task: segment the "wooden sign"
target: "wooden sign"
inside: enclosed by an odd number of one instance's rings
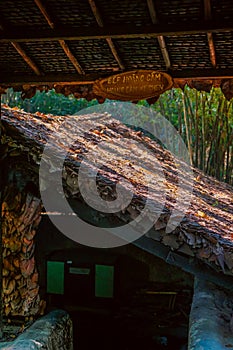
[[[159,95],[172,87],[173,83],[171,76],[163,72],[151,70],[138,70],[136,71],[131,71],[115,75],[102,79],[96,81],[93,86],[93,92],[98,96],[110,99],[128,101],[137,101],[143,99],[148,99]]]

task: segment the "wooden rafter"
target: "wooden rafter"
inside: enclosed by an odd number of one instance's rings
[[[117,51],[116,47],[111,38],[106,38],[106,40],[112,53],[116,60],[120,68],[123,70],[125,69],[125,67]]]
[[[70,49],[67,43],[63,40],[59,40],[59,43],[62,48],[66,54],[79,74],[85,74],[85,73],[81,66],[74,55],[72,53],[70,50]]]
[[[130,24],[122,25],[114,25],[106,27],[96,27],[94,31],[93,28],[78,28],[63,26],[65,27],[60,26],[54,30],[50,29],[46,30],[41,29],[40,31],[26,28],[21,28],[20,31],[13,27],[0,33],[0,42],[8,42],[12,41],[17,42],[28,42],[32,41],[36,42],[66,40],[93,40],[111,38],[115,39],[146,38],[155,38],[159,36],[179,36],[197,34],[220,32],[226,32],[233,31],[233,21],[219,21],[219,22],[211,20],[212,21],[204,21],[196,23],[192,23],[166,24],[162,23],[145,26],[138,26]]]
[[[11,42],[10,42],[11,44],[19,54],[35,73],[35,74],[39,76],[41,74],[39,69],[35,63],[28,55],[24,50],[20,44],[19,43]],[[4,31],[4,27],[2,23],[0,25],[0,30],[3,31]]]
[[[205,20],[211,20],[212,15],[211,14],[211,0],[204,0],[204,8]]]
[[[48,73],[42,76],[19,74],[12,76],[8,74],[2,74],[0,71],[0,85],[5,87],[9,85],[13,87],[26,84],[31,85],[48,85],[52,83],[59,83],[59,85],[72,84],[79,84],[84,85],[89,84],[93,84],[95,80],[96,80],[102,76],[107,76],[102,74],[85,74],[87,75],[75,74],[58,73],[56,72],[52,73]]]
[[[216,68],[217,63],[216,58],[215,47],[214,43],[213,34],[211,33],[207,33],[207,37],[209,46],[210,56],[211,62],[214,68],[215,66]]]
[[[90,6],[94,16],[99,26],[100,27],[104,27],[104,25],[102,17],[97,6],[96,7],[96,2],[93,0],[88,0]]]
[[[34,0],[34,1],[41,12],[49,25],[53,30],[55,26],[54,23],[51,18],[46,8],[42,2],[41,0]]]
[[[60,45],[68,58],[75,68],[78,73],[81,74],[85,74],[84,70],[83,69],[76,58],[71,51],[68,44],[64,41],[66,40],[60,39],[62,40],[58,40]],[[49,25],[51,29],[55,29],[55,25],[53,20],[52,19],[45,6],[42,2],[41,0],[34,0],[36,4],[46,20]]]
[[[147,0],[147,4],[149,11],[152,22],[153,23],[155,24],[159,22],[158,21],[156,10],[155,8],[154,1],[152,0]]]
[[[167,49],[165,40],[163,36],[161,35],[162,36],[158,36],[157,38],[162,54],[167,70],[168,69],[172,66],[171,65],[169,54]],[[158,23],[158,19],[153,0],[147,0],[147,3],[151,19],[153,24],[157,24]]]
[[[209,44],[210,59],[213,67],[216,67],[217,62],[216,59],[216,55],[214,42],[213,35],[211,32],[208,32],[207,34],[208,46]],[[211,8],[211,0],[204,0],[204,16],[206,21],[210,21],[212,19]]]
[[[26,53],[23,49],[20,44],[15,42],[11,42],[12,45],[15,49],[20,55],[24,60],[31,68],[35,73],[35,74],[39,76],[41,74],[39,69],[35,63],[33,61]]]
[[[126,69],[118,53],[115,45],[112,39],[109,37],[110,38],[106,38],[106,40],[111,51],[119,66],[122,70]],[[96,4],[94,0],[88,0],[94,16],[100,28],[102,28],[104,27],[104,23],[102,17]]]
[[[157,38],[159,43],[163,58],[167,69],[168,69],[172,66],[171,65],[169,54],[167,49],[166,44],[164,37],[165,36],[160,36]]]

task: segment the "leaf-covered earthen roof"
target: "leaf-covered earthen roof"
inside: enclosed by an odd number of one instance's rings
[[[110,200],[116,198],[115,185],[122,176],[134,187],[134,196],[130,204],[117,213],[108,214],[108,219],[116,219],[123,223],[133,220],[139,215],[148,197],[152,202],[152,207],[156,209],[161,200],[164,191],[165,194],[164,205],[161,215],[147,234],[150,239],[158,241],[180,254],[199,259],[211,266],[228,274],[233,274],[233,188],[210,177],[204,175],[201,171],[194,169],[192,174],[185,172],[185,167],[165,149],[142,132],[133,130],[107,114],[100,115],[94,114],[75,117],[75,123],[73,118],[51,116],[38,113],[31,115],[20,110],[3,107],[2,114],[5,146],[4,150],[5,158],[14,160],[18,157],[38,166],[43,148],[50,137],[52,150],[60,149],[64,151],[69,151],[66,160],[63,176],[67,196],[82,200],[78,182],[78,171],[80,163],[85,159],[86,154],[91,153],[94,157],[89,164],[90,171],[98,167],[94,159],[105,159],[105,166],[100,167],[97,179],[99,191],[103,199]],[[192,197],[186,213],[180,224],[171,232],[165,232],[171,213],[188,198],[189,184],[193,181]],[[161,181],[153,167],[155,160],[159,162],[164,176]],[[177,198],[179,184],[178,179],[181,175],[184,180],[182,198]],[[46,159],[52,172],[57,172],[55,159]],[[74,132],[77,136],[70,149],[66,146],[71,141],[71,136]],[[100,147],[101,142],[106,142],[109,146],[107,150]],[[65,129],[58,129],[62,125],[66,125]],[[145,159],[145,148],[148,154]],[[83,131],[88,126],[88,132]],[[99,213],[95,212],[97,218]]]

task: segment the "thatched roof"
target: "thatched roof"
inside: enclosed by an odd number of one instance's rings
[[[0,86],[3,92],[6,87],[13,86],[17,89],[23,91],[25,97],[32,97],[37,88],[46,90],[55,87],[57,91],[67,94],[73,93],[78,97],[86,97],[90,99],[97,97],[92,89],[93,82],[97,79],[117,73],[141,69],[150,69],[164,71],[170,74],[174,80],[174,86],[182,86],[186,83],[197,88],[207,90],[213,85],[222,87],[228,98],[232,97],[232,75],[233,62],[232,58],[233,32],[233,9],[231,0],[166,0],[136,0],[132,1],[102,0],[84,0],[80,1],[70,0],[21,0],[15,1],[8,0],[0,2]],[[97,96],[100,101],[102,96]]]
[[[38,113],[33,115],[20,110],[4,107],[2,110],[3,128],[5,136],[3,140],[7,146],[4,149],[4,157],[15,166],[21,163],[21,170],[27,171],[27,166],[22,167],[23,162],[29,163],[37,169],[33,181],[38,177],[38,166],[43,148],[50,135],[53,135],[51,147],[55,149],[60,148],[67,151],[66,141],[70,139],[71,131],[81,132],[68,154],[63,175],[64,182],[67,196],[83,203],[78,184],[78,168],[87,151],[94,152],[94,159],[104,158],[107,165],[102,167],[97,178],[99,189],[103,199],[107,200],[115,198],[115,184],[122,176],[134,186],[135,194],[130,204],[119,212],[112,214],[106,214],[108,220],[123,224],[132,220],[140,214],[146,199],[150,199],[155,209],[161,201],[161,192],[158,188],[158,183],[152,165],[157,158],[165,175],[162,190],[166,192],[165,204],[159,219],[147,234],[150,239],[160,242],[179,254],[195,258],[202,261],[218,270],[233,275],[233,188],[210,177],[206,176],[199,170],[193,168],[193,179],[185,171],[185,167],[177,165],[177,160],[167,151],[140,131],[134,131],[109,115],[94,115],[96,122],[91,124],[88,132],[83,133],[84,126],[93,115],[77,116],[75,126],[72,118],[48,116]],[[177,228],[170,233],[166,232],[166,226],[172,211],[181,203],[176,197],[178,185],[178,178],[181,174],[185,180],[182,196],[184,201],[189,182],[194,179],[194,185],[192,199],[185,216]],[[148,158],[139,165],[136,161],[143,152],[142,146],[149,150]],[[99,149],[98,144],[102,141],[109,142],[109,151]],[[52,172],[56,172],[56,164],[47,160]],[[145,172],[151,180],[147,187],[144,174]],[[64,121],[67,129],[62,131],[59,127]],[[95,168],[95,162],[89,164],[90,168]],[[123,160],[115,155],[123,155]],[[101,214],[96,211],[96,218]],[[131,162],[134,157],[135,163]]]

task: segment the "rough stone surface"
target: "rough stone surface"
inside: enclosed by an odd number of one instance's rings
[[[39,349],[54,350],[73,350],[73,335],[72,322],[68,314],[63,310],[55,310],[44,316],[33,323],[34,324],[30,327],[23,333],[13,342],[4,343],[0,344],[0,349],[5,350],[35,350]]]
[[[203,280],[196,279],[195,283],[193,301],[190,316],[189,339],[189,350],[221,350],[229,348],[233,348],[232,315],[233,309],[233,296],[230,292],[223,290],[211,283]]]

